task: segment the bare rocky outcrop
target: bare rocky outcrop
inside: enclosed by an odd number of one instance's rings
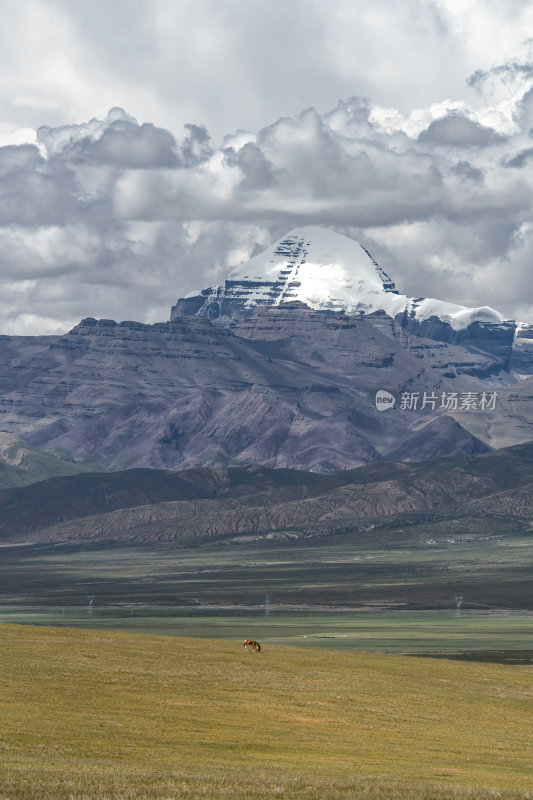
[[[138,467],[183,469],[193,466],[222,466],[255,463],[270,467],[333,472],[391,458],[415,460],[458,452],[477,452],[498,442],[498,415],[503,407],[507,418],[519,407],[519,415],[510,444],[533,436],[533,419],[524,425],[525,404],[520,401],[528,382],[505,387],[502,377],[494,384],[499,362],[495,355],[412,336],[384,313],[352,317],[345,314],[317,312],[298,302],[275,307],[262,309],[233,328],[220,327],[201,317],[185,317],[173,322],[153,325],[86,319],[64,336],[26,342],[22,336],[0,339],[0,370],[10,378],[0,389],[0,429],[73,463],[105,470]],[[401,409],[399,401],[404,391],[441,397],[446,393],[494,391],[499,391],[499,408],[492,413],[477,414],[438,408]],[[396,406],[385,413],[377,412],[375,394],[383,388],[397,397]]]

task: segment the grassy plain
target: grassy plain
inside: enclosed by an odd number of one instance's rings
[[[151,604],[193,607],[216,606],[222,608],[243,610],[261,607],[268,593],[275,608],[296,608],[383,607],[418,610],[455,608],[455,596],[463,595],[465,608],[490,608],[533,609],[530,578],[533,567],[533,536],[493,536],[481,541],[460,540],[432,545],[397,538],[396,533],[382,541],[336,536],[293,543],[237,545],[185,548],[176,544],[99,546],[79,548],[34,546],[4,547],[0,549],[0,605],[83,606],[88,594],[95,595],[96,606]]]
[[[524,798],[533,796],[532,668],[266,645],[260,655],[244,652],[240,642],[26,626],[1,625],[2,661],[0,708],[0,797],[4,800],[121,800],[234,797],[342,800],[349,798],[420,800],[464,798],[471,800]]]
[[[262,608],[253,614],[151,607],[125,608],[95,608],[90,618],[86,608],[0,608],[0,621],[26,624],[177,636],[240,640],[251,634],[260,641],[269,644],[381,653],[443,655],[521,664],[533,664],[533,615],[528,613],[519,614],[470,612],[458,620],[452,612],[355,611],[305,612],[277,612],[267,619]]]
[[[187,636],[241,639],[251,630],[258,639],[277,644],[402,653],[470,653],[472,657],[519,663],[533,663],[533,596],[531,592],[533,553],[531,537],[501,536],[422,547],[404,540],[403,546],[356,541],[342,536],[301,544],[237,545],[186,549],[175,545],[74,548],[50,547],[5,547],[0,550],[0,621]],[[455,618],[455,596],[463,596],[462,618]],[[92,615],[88,616],[88,597],[93,597]],[[267,594],[272,616],[265,617]]]

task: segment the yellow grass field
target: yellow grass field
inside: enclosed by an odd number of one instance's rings
[[[296,798],[314,800],[350,798],[420,800],[455,798],[533,798],[533,668],[266,645],[260,655],[244,651],[241,642],[9,625],[2,625],[0,685],[0,798],[54,800],[169,800],[173,798]],[[254,630],[243,630],[242,637],[254,636]]]

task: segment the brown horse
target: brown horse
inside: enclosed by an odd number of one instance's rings
[[[250,648],[255,652],[259,653],[261,651],[261,647],[259,643],[258,642],[254,640],[246,639],[243,644],[245,650],[249,650]]]

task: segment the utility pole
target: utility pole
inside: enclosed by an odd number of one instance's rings
[[[265,608],[265,614],[266,618],[271,616],[270,595],[268,594],[266,595]]]
[[[456,619],[460,619],[462,616],[461,607],[463,600],[463,596],[457,596],[455,597],[456,607]]]

